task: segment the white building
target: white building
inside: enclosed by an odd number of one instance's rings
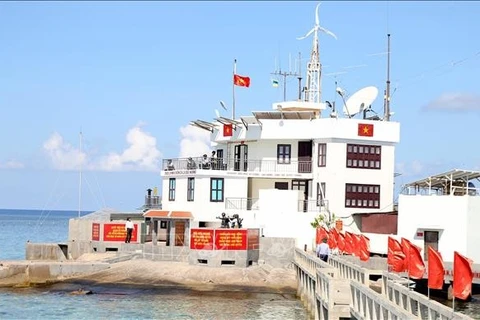
[[[317,215],[334,213],[343,219],[346,230],[358,231],[350,214],[365,212],[388,212],[393,210],[395,144],[399,142],[400,125],[396,122],[369,119],[321,117],[321,111],[325,109],[325,105],[305,102],[285,102],[273,105],[274,111],[252,112],[252,115],[231,119],[220,117],[213,122],[193,121],[193,125],[210,131],[213,150],[217,152],[212,161],[209,153],[205,162],[195,154],[191,159],[164,159],[162,174],[163,180],[162,209],[168,211],[178,210],[191,212],[194,217],[193,225],[206,226],[219,223],[218,217],[223,211],[230,215],[237,213],[244,219],[243,227],[261,227],[265,236],[296,237],[300,245],[310,244],[314,230],[310,224]]]
[[[480,242],[480,233],[477,229],[480,225],[480,199],[478,191],[472,181],[480,177],[480,172],[456,169],[448,172],[428,177],[424,179],[407,184],[404,193],[399,196],[398,236],[406,238],[423,248],[424,259],[427,260],[428,245],[440,251],[445,261],[453,261],[453,251],[460,252],[476,262],[480,261],[480,250],[477,249]]]

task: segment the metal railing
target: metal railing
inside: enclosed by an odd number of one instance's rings
[[[328,200],[316,201],[318,200],[298,200],[298,212],[315,212],[328,211]]]
[[[225,209],[242,210],[250,211],[251,210],[259,210],[258,198],[226,198],[225,201]]]
[[[347,261],[339,257],[340,256],[331,255],[328,262],[332,266],[338,269],[340,277],[354,281],[364,285],[369,286],[370,282],[369,278],[371,273],[371,270],[361,267],[353,263]]]
[[[279,163],[276,159],[270,160],[252,160],[213,158],[195,157],[197,158],[180,158],[164,159],[162,163],[162,170],[166,171],[191,170],[218,170],[227,171],[250,172],[285,173],[312,173],[312,160],[298,161],[293,160],[288,163]]]

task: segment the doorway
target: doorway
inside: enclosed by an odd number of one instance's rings
[[[292,180],[292,190],[299,190],[303,191],[304,197],[303,201],[301,201],[299,205],[299,209],[303,210],[303,212],[307,212],[308,210],[308,205],[309,185],[308,180]]]
[[[248,169],[248,146],[244,144],[239,144],[241,145],[236,145],[234,149],[234,171],[247,171]]]
[[[311,173],[312,171],[312,141],[299,141],[298,144],[298,172],[301,173]]]
[[[428,262],[428,247],[430,246],[434,249],[438,251],[439,232],[437,231],[424,231],[424,260]]]
[[[175,221],[175,246],[184,246],[185,234],[185,221]]]

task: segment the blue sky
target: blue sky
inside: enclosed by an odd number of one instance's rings
[[[0,208],[78,209],[78,169],[81,162],[85,168],[82,208],[92,210],[105,206],[120,209],[131,209],[142,205],[145,189],[160,185],[159,160],[202,149],[206,139],[187,126],[190,120],[213,118],[221,100],[231,105],[231,76],[233,58],[238,60],[237,73],[251,77],[251,87],[237,89],[237,115],[271,108],[271,103],[282,99],[282,89],[271,87],[271,73],[275,68],[275,59],[284,71],[289,67],[289,55],[308,57],[312,39],[298,41],[313,25],[316,2],[4,2],[0,3],[0,108],[3,120],[0,129]],[[373,85],[384,91],[386,70],[386,33],[391,32],[391,67],[393,120],[401,122],[401,143],[397,146],[396,163],[398,173],[397,186],[412,180],[453,168],[480,169],[480,156],[475,148],[477,137],[475,129],[479,119],[480,99],[477,76],[480,65],[480,47],[474,35],[480,29],[479,2],[344,2],[324,1],[320,7],[320,24],[338,35],[338,41],[322,33],[320,40],[324,76],[322,80],[323,99],[335,100],[335,81],[350,94],[363,87]],[[297,81],[292,78],[287,85],[289,100],[296,97]],[[79,149],[79,129],[83,131],[83,149]],[[381,113],[381,98],[372,106]],[[302,72],[305,73],[306,61],[302,61]]]

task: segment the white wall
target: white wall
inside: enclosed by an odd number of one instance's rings
[[[405,238],[424,248],[424,239],[416,236],[417,231],[431,230],[432,231],[439,231],[439,246],[438,248],[442,255],[444,261],[453,261],[453,252],[457,251],[464,254],[467,250],[467,213],[469,208],[468,201],[469,197],[464,196],[410,195],[399,195],[399,202],[398,227],[398,236]]]
[[[467,247],[465,252],[459,252],[465,255],[476,263],[480,263],[480,234],[479,230],[480,224],[480,196],[464,196],[468,198],[468,208],[467,227],[466,231],[467,235]]]
[[[196,221],[215,221],[217,216],[225,211],[225,204],[226,198],[232,197],[243,198],[247,198],[247,178],[241,177],[230,177],[224,180],[224,202],[210,202],[210,180],[211,176],[201,176],[195,175],[195,186],[194,201],[187,201],[187,190],[188,176],[176,176],[176,192],[175,201],[169,201],[168,192],[169,194],[169,177],[164,177],[162,193],[162,209],[169,211],[190,211],[194,216]]]

